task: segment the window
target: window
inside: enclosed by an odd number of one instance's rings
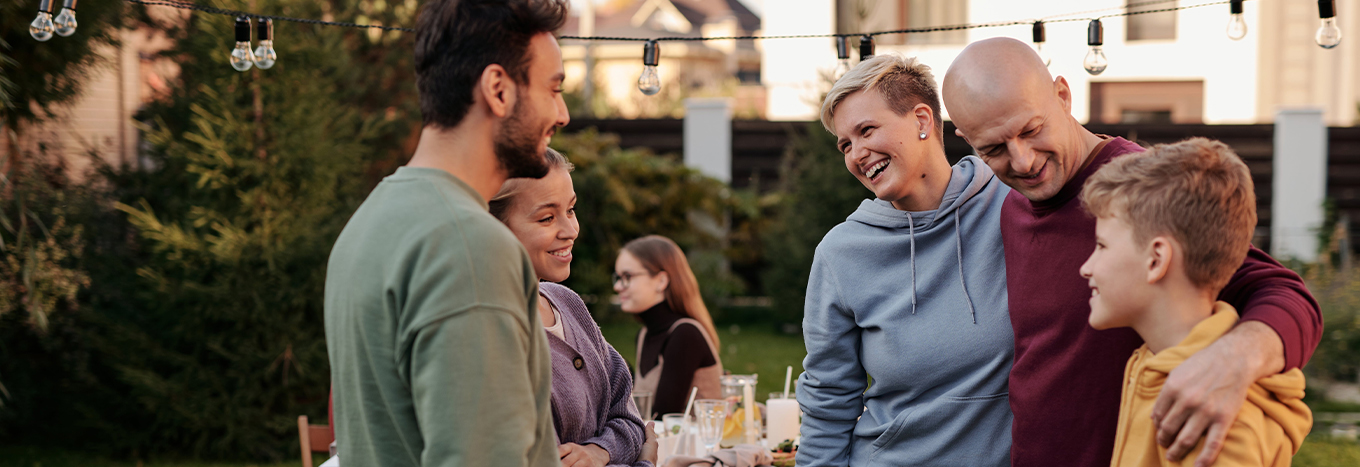
[[[1176,40],[1177,12],[1173,11],[1155,13],[1133,14],[1126,16],[1126,41],[1154,40]],[[1168,3],[1160,3],[1149,5],[1136,6],[1126,8],[1131,13],[1177,7],[1178,2],[1173,1]],[[1145,0],[1125,0],[1125,6],[1136,3],[1145,3]]]
[[[1203,123],[1204,81],[1167,81],[1163,82],[1090,82],[1090,123],[1119,124],[1170,124]]]
[[[922,28],[963,24],[968,22],[968,2],[963,0],[837,0],[837,33],[854,33],[887,30]],[[910,34],[896,34],[876,36],[875,41],[881,45],[965,44],[967,40],[967,30]]]

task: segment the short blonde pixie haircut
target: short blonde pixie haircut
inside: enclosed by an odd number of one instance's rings
[[[887,101],[889,108],[900,116],[905,116],[920,102],[929,106],[933,114],[935,133],[942,138],[943,122],[940,112],[941,107],[938,89],[930,67],[921,63],[914,57],[905,57],[898,54],[889,53],[875,56],[860,63],[836,81],[823,102],[821,109],[821,121],[827,130],[834,134],[833,121],[836,107],[849,96],[859,91],[875,90]]]
[[[1248,167],[1225,143],[1204,138],[1192,138],[1178,143],[1158,145],[1145,152],[1122,156],[1102,167],[1085,183],[1081,195],[1083,206],[1095,217],[1120,217],[1133,227],[1134,242],[1143,246],[1157,235],[1168,234],[1183,246],[1186,275],[1198,287],[1217,291],[1222,289],[1241,265],[1248,253],[1257,219],[1254,187]]]

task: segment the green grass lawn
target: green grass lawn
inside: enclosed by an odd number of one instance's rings
[[[760,375],[757,397],[763,401],[768,393],[782,390],[785,367],[793,365],[795,378],[802,370],[801,364],[805,351],[801,336],[781,334],[771,326],[757,325],[719,326],[719,334],[722,344],[722,357],[725,367],[735,373],[755,373]],[[110,460],[95,456],[54,450],[25,447],[0,447],[0,467],[298,467],[299,461],[291,460],[274,464],[262,463],[227,463],[221,462],[156,460],[143,463]],[[1315,429],[1318,435],[1310,436],[1294,459],[1293,465],[1300,467],[1360,467],[1360,443],[1331,440],[1322,435],[1330,428],[1319,424]],[[635,323],[622,323],[603,326],[602,331],[606,339],[617,348],[631,364],[635,357],[636,335],[641,326]],[[318,464],[324,460],[319,454],[314,460]]]

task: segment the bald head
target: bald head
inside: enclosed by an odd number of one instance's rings
[[[942,88],[945,105],[952,118],[956,120],[961,116],[967,118],[972,113],[1007,104],[1014,104],[1016,100],[1051,94],[1054,86],[1054,80],[1038,54],[1025,43],[1011,38],[991,38],[970,44],[956,58],[947,71]]]
[[[943,100],[958,135],[964,138],[1002,181],[1033,201],[1046,200],[1056,194],[1077,173],[1088,154],[1101,139],[1080,125],[1071,115],[1071,92],[1065,79],[1052,77],[1040,57],[1025,43],[1009,38],[994,38],[972,43],[962,51],[947,71],[942,88]]]

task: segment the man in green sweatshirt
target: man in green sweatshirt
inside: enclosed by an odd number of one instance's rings
[[[325,326],[332,373],[337,444],[346,466],[554,466],[559,462],[550,406],[550,357],[544,332],[536,319],[537,281],[527,253],[506,227],[487,212],[487,202],[507,178],[540,178],[549,171],[543,155],[550,137],[569,119],[560,91],[564,76],[560,50],[552,33],[563,25],[569,8],[566,0],[436,0],[425,3],[417,24],[414,53],[424,125],[412,160],[380,183],[352,217],[334,245],[326,272]]]

